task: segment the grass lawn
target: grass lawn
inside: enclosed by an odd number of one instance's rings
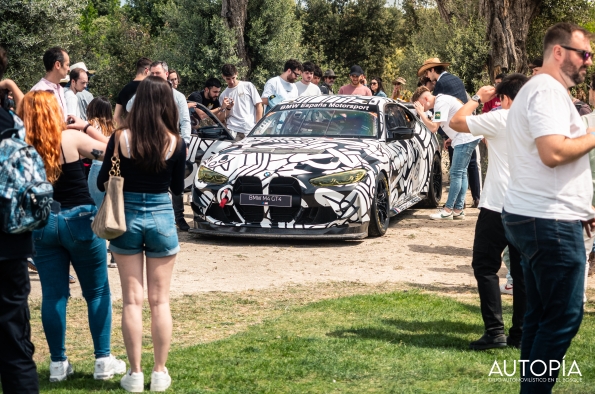
[[[181,393],[511,393],[518,392],[518,383],[496,383],[488,381],[488,376],[495,359],[502,367],[504,359],[510,362],[519,358],[519,350],[505,348],[481,352],[468,351],[468,343],[482,335],[483,328],[477,299],[456,299],[412,290],[370,295],[358,295],[321,301],[273,314],[262,323],[250,326],[224,339],[192,346],[187,342],[173,346],[168,365],[173,382],[170,392]],[[582,383],[557,383],[555,393],[595,393],[595,335],[594,312],[588,309],[580,330],[566,356],[568,370],[572,361],[576,359],[582,374]],[[66,382],[50,385],[47,361],[39,365],[41,392],[64,393],[84,393],[92,391],[119,391],[119,377],[105,383],[92,380],[92,361],[88,357],[78,360],[70,356],[79,372]],[[150,340],[147,336],[143,366],[147,383],[152,365]],[[511,306],[505,302],[505,321],[510,322]],[[114,352],[122,358],[121,348]],[[185,315],[190,321],[193,315]],[[237,309],[246,305],[238,304]]]

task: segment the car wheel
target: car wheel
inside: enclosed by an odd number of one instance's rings
[[[442,172],[441,161],[440,157],[437,153],[434,157],[430,174],[428,192],[425,200],[424,205],[429,208],[435,208],[439,206],[442,195]]]
[[[374,198],[370,210],[370,223],[368,231],[369,236],[374,237],[383,236],[386,232],[388,228],[390,219],[389,214],[390,205],[389,198],[389,192],[388,183],[384,173],[380,172],[377,178]]]

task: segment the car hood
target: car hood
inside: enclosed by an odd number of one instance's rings
[[[315,173],[328,174],[355,168],[369,168],[369,157],[381,155],[379,140],[373,139],[301,138],[249,137],[224,149],[203,163],[206,167],[228,176],[252,173],[256,176],[260,173],[272,175],[273,171],[280,176],[292,176]]]

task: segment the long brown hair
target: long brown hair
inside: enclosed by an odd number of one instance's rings
[[[131,156],[134,160],[136,166],[145,171],[155,173],[160,172],[166,168],[165,155],[171,143],[171,135],[176,136],[179,143],[178,125],[179,121],[178,110],[174,101],[172,88],[168,82],[159,77],[149,76],[139,84],[131,111],[126,119],[124,128],[130,129],[132,133],[130,144]]]
[[[23,120],[26,131],[26,141],[35,148],[42,158],[45,167],[47,179],[50,183],[54,183],[59,177],[61,173],[60,152],[62,131],[66,129],[66,125],[63,119],[63,112],[54,94],[44,91],[31,91],[25,95],[21,103],[18,108],[18,116]]]
[[[108,137],[112,135],[115,129],[114,121],[112,111],[112,105],[106,97],[100,96],[93,99],[89,104],[87,108],[87,116],[89,123],[92,123],[96,127],[98,126],[103,134]]]

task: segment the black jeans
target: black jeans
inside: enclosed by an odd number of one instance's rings
[[[520,262],[521,258],[517,249],[507,240],[500,213],[482,208],[477,221],[474,241],[472,265],[477,282],[480,299],[482,317],[484,321],[485,329],[490,335],[504,334],[504,324],[502,316],[502,308],[498,272],[502,265],[501,256],[504,249],[508,244],[510,255],[511,273],[514,285],[513,294],[513,310],[512,325],[508,334],[516,341],[521,341],[523,321],[526,310],[526,296],[524,278]]]
[[[473,151],[468,167],[469,186],[473,200],[477,200],[480,199],[481,192],[480,173],[480,165],[477,160],[477,149]]]
[[[179,194],[181,195],[176,195],[172,193],[171,194],[171,199],[174,212],[174,216],[176,221],[181,220],[185,220],[184,217],[184,203],[183,201],[184,193]]]
[[[3,392],[4,394],[15,393],[39,393],[36,365],[32,358],[34,351],[34,346],[30,339],[31,332],[28,299],[30,288],[27,260],[23,259],[5,260],[0,261],[0,337],[2,341],[0,353],[0,374]]]

